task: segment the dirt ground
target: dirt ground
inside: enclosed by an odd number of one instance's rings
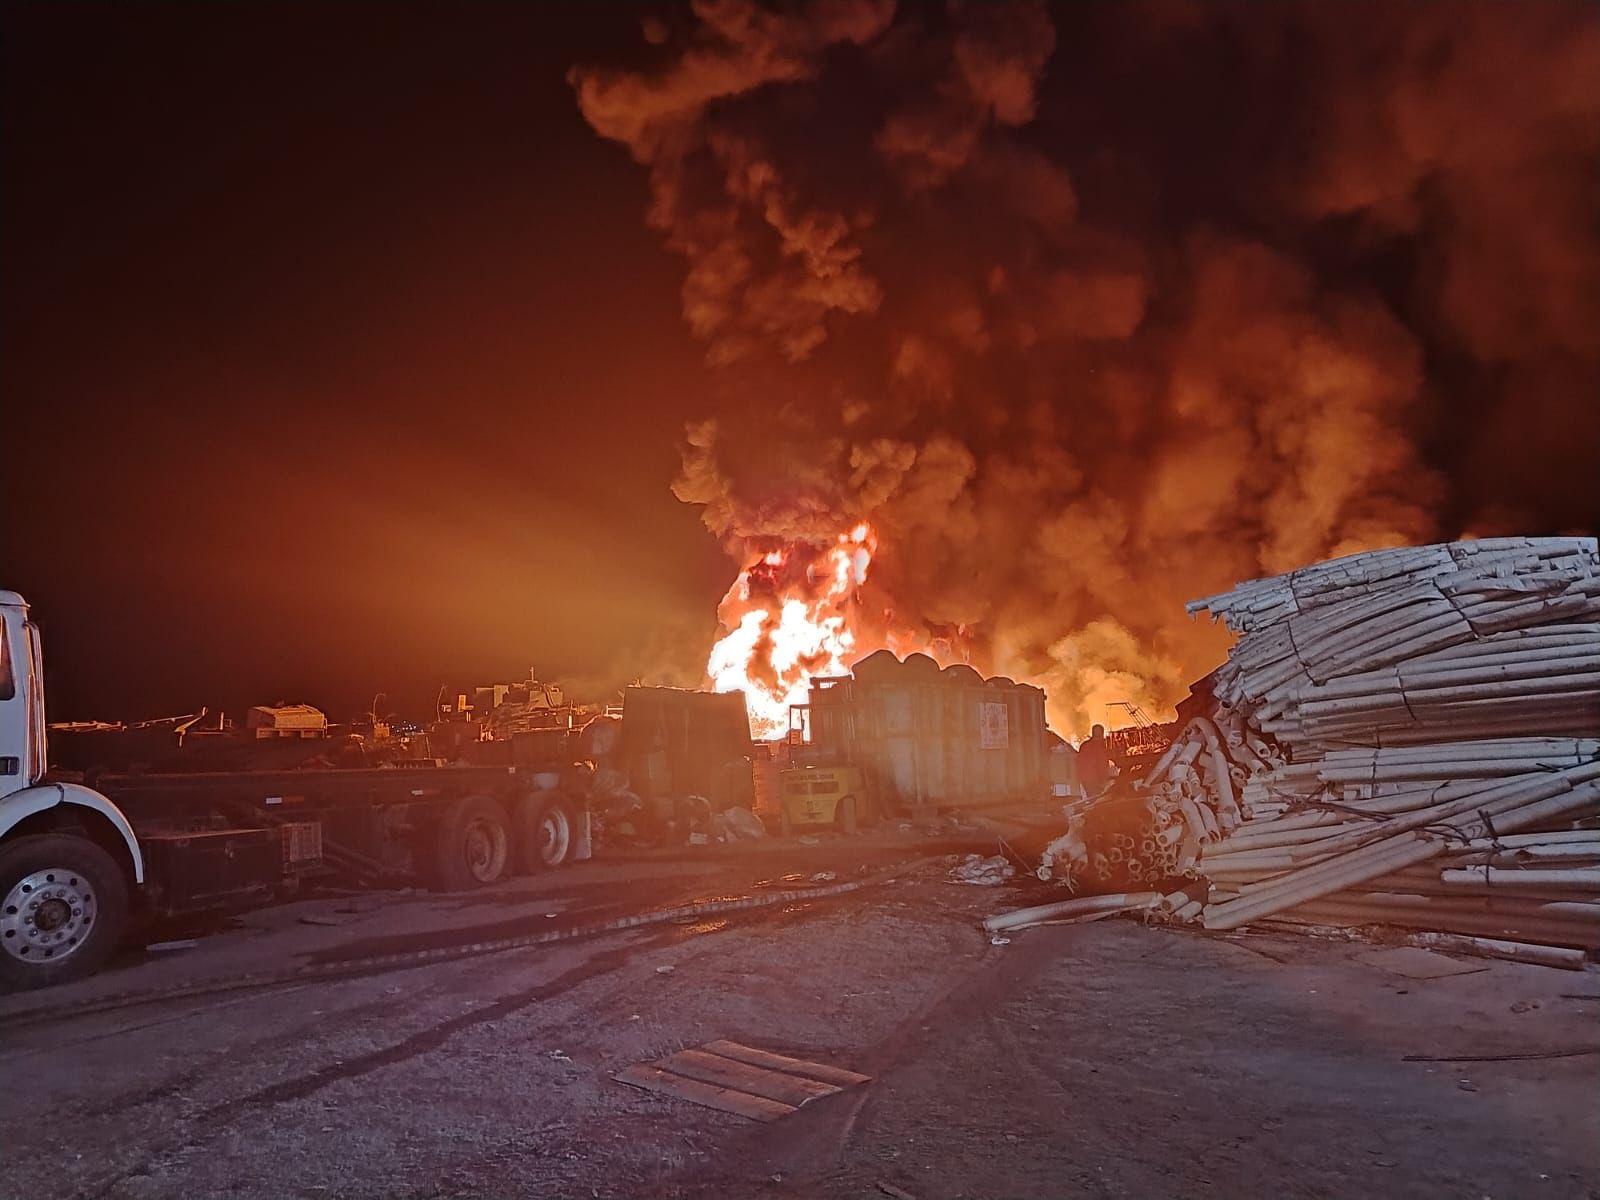
[[[1115,921],[1024,931],[995,946],[977,928],[982,915],[1022,902],[1021,890],[951,884],[943,861],[851,894],[356,977],[86,1011],[107,998],[263,971],[546,929],[693,900],[809,885],[820,871],[844,880],[986,841],[888,832],[811,846],[778,843],[606,860],[464,896],[327,896],[252,913],[184,950],[130,953],[92,981],[0,999],[1,1193],[13,1197],[829,1197],[1600,1196],[1600,975],[1468,960],[1281,933],[1209,936]],[[859,1070],[874,1080],[764,1125],[616,1083],[621,1068],[722,1037]],[[1405,1060],[1550,1052],[1566,1055],[1495,1062]]]

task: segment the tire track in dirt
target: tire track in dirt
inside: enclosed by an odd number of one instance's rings
[[[578,965],[552,979],[465,1013],[439,1022],[390,1045],[346,1061],[337,1062],[214,1105],[187,1118],[180,1133],[149,1146],[136,1162],[75,1193],[79,1200],[103,1200],[130,1176],[146,1174],[163,1157],[202,1145],[226,1134],[239,1118],[256,1109],[300,1100],[340,1081],[365,1075],[437,1050],[466,1030],[508,1016],[621,967],[631,958],[675,937],[677,931],[668,931],[594,953]],[[399,998],[402,1002],[412,999],[415,994]]]

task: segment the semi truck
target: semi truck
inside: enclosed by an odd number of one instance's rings
[[[549,870],[591,856],[590,784],[592,769],[559,740],[539,743],[545,758],[490,765],[449,765],[429,761],[373,767],[89,775],[78,781],[53,772],[48,758],[41,638],[19,594],[0,590],[0,988],[23,989],[63,982],[92,973],[119,944],[130,920],[257,903],[294,890],[306,874],[335,872],[359,880],[408,876],[445,891],[479,888],[512,873]]]

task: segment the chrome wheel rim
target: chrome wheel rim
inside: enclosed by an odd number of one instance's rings
[[[97,916],[96,896],[88,878],[80,872],[66,867],[48,867],[24,876],[10,889],[0,907],[0,944],[11,957],[30,964],[62,961],[82,949]]]
[[[566,812],[558,807],[552,807],[541,816],[538,829],[538,843],[541,860],[547,865],[558,865],[565,860],[571,842],[571,827]]]

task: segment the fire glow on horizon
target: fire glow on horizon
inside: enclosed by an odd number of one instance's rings
[[[790,705],[804,703],[813,677],[846,674],[859,649],[854,624],[857,591],[866,581],[877,546],[876,533],[863,521],[820,549],[794,544],[766,552],[741,571],[720,603],[718,613],[724,633],[711,648],[706,672],[716,692],[744,691],[754,734],[763,740],[782,736],[788,727]]]

